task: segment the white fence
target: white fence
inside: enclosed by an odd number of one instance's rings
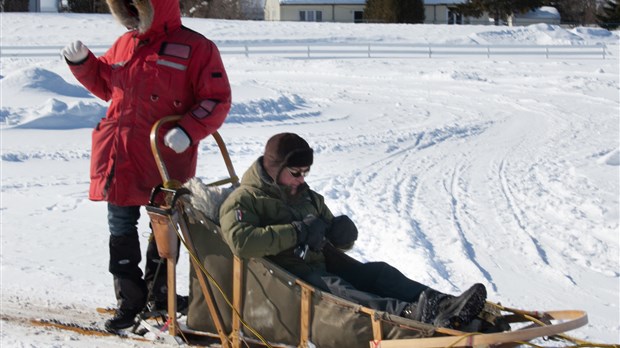
[[[262,56],[275,56],[287,58],[308,59],[351,58],[441,58],[470,56],[475,57],[498,58],[531,57],[543,57],[547,59],[560,58],[580,58],[603,59],[614,56],[605,44],[595,45],[470,45],[444,44],[362,43],[235,43],[223,43],[218,45],[222,55],[236,55],[249,57]],[[61,46],[0,46],[0,57],[60,57]],[[100,55],[108,49],[110,45],[88,45],[94,54]]]
[[[283,43],[281,44],[224,44],[218,45],[222,54],[244,55],[248,57],[255,56],[278,56],[292,58],[318,59],[323,58],[434,58],[468,56],[474,56],[490,58],[495,57],[534,56],[549,58],[558,57],[577,57],[606,59],[610,54],[606,45],[479,45],[415,44],[389,44],[385,43],[363,44],[348,43],[344,44],[336,43],[325,43],[295,44]]]

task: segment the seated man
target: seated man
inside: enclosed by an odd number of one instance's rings
[[[353,222],[346,216],[333,216],[321,195],[311,190],[305,181],[313,161],[313,151],[305,140],[293,133],[282,133],[273,136],[267,142],[263,156],[259,157],[243,176],[240,187],[231,193],[222,205],[220,211],[220,222],[224,238],[235,255],[242,258],[265,257],[312,285],[322,290],[367,307],[442,327],[458,328],[474,319],[483,309],[486,298],[486,288],[481,284],[476,284],[457,297],[441,293],[406,277],[399,271],[385,262],[353,263],[343,265],[326,263],[326,251],[330,248],[349,249],[357,238],[357,230]]]

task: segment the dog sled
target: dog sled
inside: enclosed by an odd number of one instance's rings
[[[167,333],[181,343],[211,342],[224,347],[260,346],[273,347],[395,347],[514,347],[541,338],[556,340],[571,345],[604,346],[591,344],[568,336],[564,333],[587,324],[587,314],[582,310],[528,311],[504,307],[488,301],[483,312],[463,331],[438,327],[364,307],[315,288],[264,258],[240,259],[233,254],[223,239],[219,223],[219,206],[229,192],[240,184],[224,142],[218,133],[213,134],[228,172],[228,177],[219,181],[206,184],[195,178],[183,185],[170,178],[158,150],[157,135],[162,124],[178,120],[179,116],[169,116],[155,124],[151,132],[151,147],[162,178],[162,184],[154,189],[147,209],[160,255],[167,259],[168,313]],[[189,306],[187,317],[183,321],[176,318],[176,261],[179,241],[187,250],[191,260]],[[359,262],[339,250],[329,249],[326,253],[327,261],[336,263]]]

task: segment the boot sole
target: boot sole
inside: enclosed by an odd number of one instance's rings
[[[435,320],[435,325],[455,329],[472,321],[482,310],[486,301],[486,288],[481,284],[475,284],[474,286],[460,296],[462,299],[454,302],[451,306],[444,310]]]

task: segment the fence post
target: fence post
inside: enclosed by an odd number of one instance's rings
[[[371,46],[372,45],[368,44],[368,58],[371,58]]]
[[[430,43],[428,47],[429,53],[429,58],[432,58],[432,51]]]
[[[247,59],[249,56],[249,48],[247,44],[244,45],[245,51],[245,55]]]
[[[546,58],[549,59],[549,48],[547,45],[545,48],[546,54]]]
[[[307,58],[310,58],[310,45],[308,45],[307,48]]]
[[[491,46],[487,46],[487,58],[490,59],[490,56]]]

